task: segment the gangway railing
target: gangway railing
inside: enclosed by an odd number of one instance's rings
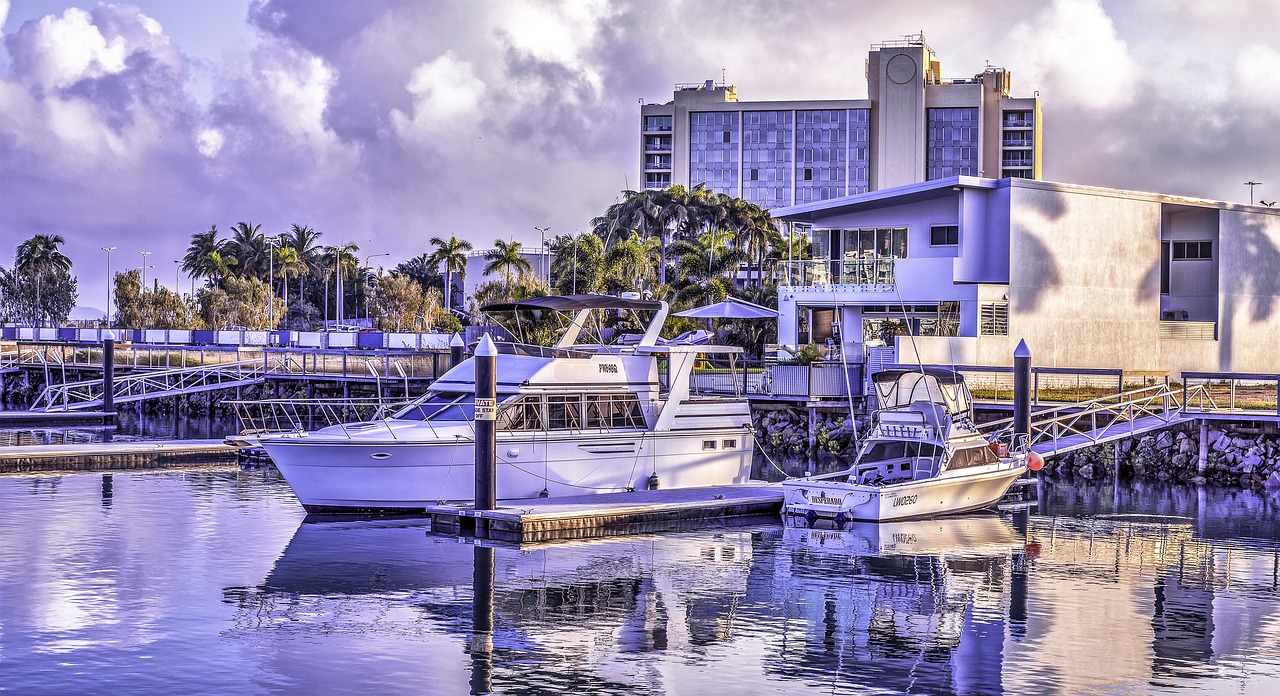
[[[112,397],[116,404],[173,396],[179,394],[250,385],[262,382],[270,366],[268,361],[252,360],[188,368],[139,372],[120,376],[113,382]],[[32,410],[53,411],[69,411],[80,410],[103,405],[103,379],[95,379],[67,383],[47,385],[33,403]]]
[[[1189,417],[1185,410],[1186,405],[1194,400],[1203,409],[1218,409],[1211,394],[1202,386],[1174,388],[1166,384],[1157,384],[1085,401],[1036,410],[1031,413],[1028,446],[1034,448],[1038,445],[1052,443],[1056,452],[1069,437],[1071,449],[1098,444],[1183,421]],[[1008,440],[1012,433],[1013,419],[1008,418],[981,424],[978,429],[994,440]]]

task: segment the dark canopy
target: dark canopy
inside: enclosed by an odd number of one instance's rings
[[[871,375],[873,383],[896,382],[902,375],[913,373],[918,374],[922,373],[935,378],[940,383],[962,384],[966,381],[960,373],[946,368],[925,367],[922,372],[921,368],[909,369],[893,369],[880,371]]]
[[[585,309],[625,309],[645,311],[655,311],[661,308],[662,303],[658,301],[631,299],[595,294],[567,295],[537,297],[516,302],[493,304],[480,307],[483,312],[498,311],[529,310],[575,311]]]

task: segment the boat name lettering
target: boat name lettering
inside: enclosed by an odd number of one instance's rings
[[[842,501],[840,498],[829,497],[819,494],[810,498],[810,502],[823,505],[840,505]]]
[[[893,503],[894,508],[895,507],[915,504],[917,501],[917,495],[911,495],[909,496],[902,496],[895,499]]]
[[[892,537],[896,545],[906,543],[913,544],[917,542],[917,538],[915,534],[907,533],[894,533]]]
[[[617,374],[619,371],[617,365],[611,364],[603,363],[598,365],[600,373],[606,373]]]

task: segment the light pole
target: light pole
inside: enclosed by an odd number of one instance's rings
[[[181,295],[179,286],[180,270],[180,260],[174,260],[173,262],[175,265],[175,293],[180,299]]]
[[[106,252],[107,258],[107,303],[106,311],[108,328],[110,328],[112,321],[111,302],[112,282],[110,260],[110,255],[111,251],[117,249],[116,245],[108,247],[100,247]]]
[[[1250,204],[1253,205],[1254,203],[1254,187],[1261,184],[1261,182],[1247,181],[1243,184],[1248,186],[1250,191]]]
[[[370,268],[369,263],[372,258],[386,256],[390,256],[390,252],[386,252],[382,253],[366,255],[365,268]],[[367,323],[370,319],[369,304],[369,299],[367,295],[367,283],[366,285],[365,305],[366,313],[365,318]]]
[[[141,275],[141,289],[144,293],[146,289],[145,278],[146,280],[147,256],[153,252],[149,251],[139,251],[138,253],[142,256]]]
[[[540,270],[540,275],[543,276],[544,282],[549,286],[549,269],[546,260],[546,254],[545,233],[551,229],[550,227],[539,227],[535,226],[534,229],[540,232],[541,243],[539,256],[540,260],[539,266]]]
[[[268,300],[269,318],[269,327],[277,328],[274,322],[274,264],[273,266],[274,250],[276,247],[276,241],[272,238],[268,238],[267,241],[269,253],[269,275],[268,280],[269,296]]]

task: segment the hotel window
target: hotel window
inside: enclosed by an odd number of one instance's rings
[[[959,234],[958,231],[958,225],[935,225],[930,228],[931,232],[930,243],[931,246],[957,246]]]
[[[662,115],[658,116],[645,116],[644,127],[646,131],[658,131],[663,132],[672,130],[673,122],[673,117],[669,115]]]
[[[980,335],[1008,335],[1008,302],[994,302],[992,303],[981,303],[980,308]]]
[[[1197,241],[1179,242],[1175,241],[1172,245],[1172,260],[1201,260],[1212,259],[1212,241]]]
[[[648,189],[663,189],[668,188],[671,184],[671,174],[668,172],[647,172],[645,175],[645,187]]]

